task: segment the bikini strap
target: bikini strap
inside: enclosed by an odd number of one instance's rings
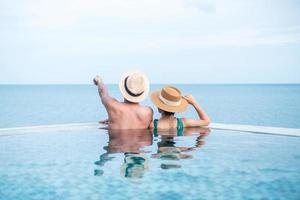
[[[184,128],[182,118],[177,118],[177,136],[183,136],[183,130]]]
[[[154,129],[157,129],[158,127],[158,119],[154,119],[154,123],[153,121],[154,125]]]
[[[154,126],[153,133],[156,138],[158,135],[158,119],[154,119],[153,124],[154,122]]]
[[[183,123],[182,118],[177,118],[177,136],[183,136]],[[154,119],[153,124],[154,124],[153,133],[156,138],[158,135],[158,121],[159,121],[158,119]]]

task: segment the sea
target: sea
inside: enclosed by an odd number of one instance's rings
[[[183,94],[192,94],[198,102],[205,110],[213,122],[217,123],[254,125],[293,128],[300,128],[300,84],[262,84],[240,85],[239,84],[227,85],[170,84],[179,88]],[[0,128],[57,124],[90,122],[95,122],[107,118],[107,113],[99,98],[97,88],[92,85],[0,85]],[[107,85],[109,95],[123,102],[123,99],[117,85]],[[197,114],[193,107],[190,106],[186,112],[176,114],[179,117],[188,117],[197,118]],[[140,104],[153,107],[155,119],[160,116],[149,97]],[[164,85],[162,84],[150,85],[150,92],[161,89]]]

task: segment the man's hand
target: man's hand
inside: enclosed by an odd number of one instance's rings
[[[109,120],[107,119],[103,120],[100,120],[99,123],[102,124],[108,125],[109,124]]]
[[[190,95],[186,95],[182,97],[187,100],[188,103],[192,105],[196,104],[196,100],[195,99],[192,95],[188,94]]]
[[[95,85],[99,85],[102,81],[101,77],[97,75],[93,80],[93,81]]]

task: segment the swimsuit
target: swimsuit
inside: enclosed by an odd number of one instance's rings
[[[184,128],[182,119],[181,118],[177,118],[177,136],[183,136],[183,128]],[[156,119],[154,121],[154,136],[157,137],[158,135],[158,121],[160,120]]]

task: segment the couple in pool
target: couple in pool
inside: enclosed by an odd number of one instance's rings
[[[156,91],[151,94],[151,100],[157,107],[161,115],[160,119],[153,119],[153,110],[147,106],[141,106],[139,103],[143,101],[148,96],[149,88],[149,83],[147,77],[142,72],[136,71],[128,72],[124,74],[119,83],[119,88],[124,98],[124,102],[120,102],[109,95],[106,87],[102,80],[99,76],[96,76],[93,81],[98,88],[99,95],[101,99],[102,103],[105,107],[108,114],[108,119],[100,122],[106,124],[107,124],[109,129],[149,129],[164,130],[177,129],[177,130],[190,127],[200,127],[209,125],[210,121],[209,117],[196,101],[192,95],[183,96],[181,92],[178,88],[171,86],[166,86],[159,91]],[[198,119],[184,118],[176,118],[174,113],[186,111],[188,104],[192,105],[196,111],[199,117]]]

